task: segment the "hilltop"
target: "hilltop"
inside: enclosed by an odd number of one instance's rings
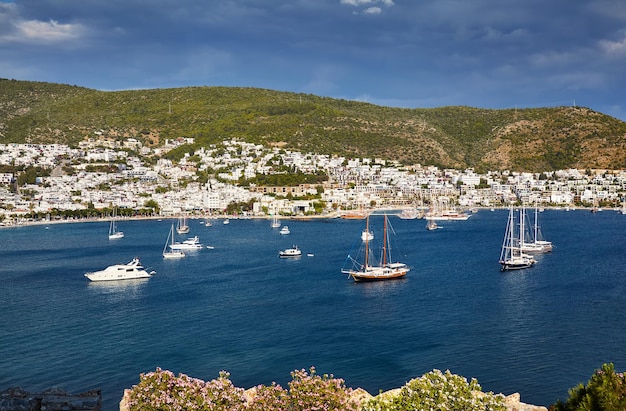
[[[409,109],[384,107],[366,103],[295,93],[253,88],[227,87],[201,87],[116,91],[100,91],[76,86],[51,83],[0,79],[0,143],[61,143],[75,146],[87,137],[136,138],[149,147],[161,146],[167,138],[194,137],[194,146],[181,146],[176,155],[231,138],[259,144],[306,152],[342,155],[348,157],[373,157],[397,160],[406,164],[434,165],[445,168],[473,167],[479,170],[543,171],[572,168],[626,169],[626,123],[607,115],[582,107],[565,107],[493,110],[461,106]]]

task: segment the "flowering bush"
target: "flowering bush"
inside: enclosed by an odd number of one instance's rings
[[[158,369],[154,372],[140,375],[140,382],[130,390],[128,405],[131,411],[194,411],[198,410],[207,411],[237,411],[245,409],[244,389],[234,387],[227,372],[221,371],[218,379],[207,382],[181,374],[177,377],[170,371]]]
[[[615,373],[614,366],[611,362],[610,364],[603,364],[602,368],[594,373],[586,385],[581,384],[569,390],[569,399],[564,403],[560,400],[549,408],[552,410],[561,411],[621,411],[626,410],[626,380],[623,373]]]
[[[505,411],[504,398],[501,394],[483,393],[477,381],[473,379],[468,383],[466,378],[452,374],[448,369],[444,373],[439,370],[434,370],[418,378],[412,380],[403,386],[397,394],[380,395],[365,402],[360,410],[367,411],[389,411],[422,410],[476,411],[480,410],[489,411]]]
[[[278,385],[273,384],[269,387],[259,386],[255,395],[249,405],[249,410],[260,411],[312,411],[319,410],[354,411],[358,410],[358,404],[351,399],[352,389],[345,387],[344,380],[335,378],[331,375],[324,374],[323,376],[317,375],[314,367],[310,367],[310,374],[303,369],[291,372],[292,380],[289,384],[289,391],[285,390]]]

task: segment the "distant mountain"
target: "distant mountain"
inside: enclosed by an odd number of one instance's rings
[[[401,109],[311,95],[252,88],[226,87],[194,87],[106,92],[74,86],[49,83],[0,79],[0,143],[62,143],[73,145],[86,138],[136,138],[149,146],[160,146],[166,138],[191,137],[195,138],[195,147],[184,147],[184,152],[233,138],[260,144],[307,152],[343,155],[349,157],[373,157],[397,160],[407,164],[433,165],[452,168],[474,167],[478,170],[542,171],[571,168],[626,169],[626,123],[604,114],[582,107],[568,107],[496,110],[457,106],[426,109]]]

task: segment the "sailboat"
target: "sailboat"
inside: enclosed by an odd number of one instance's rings
[[[545,253],[547,252],[551,252],[553,248],[553,243],[544,239],[538,224],[538,207],[535,205],[534,220],[532,235],[532,242],[536,245],[541,247],[541,252]]]
[[[271,224],[272,229],[273,228],[277,228],[281,226],[281,224],[275,212],[273,215],[273,220]]]
[[[391,247],[389,241],[388,227],[389,223],[387,215],[384,215],[383,244],[380,261],[376,262],[370,247],[370,242],[366,236],[360,249],[359,255],[356,259],[348,255],[348,260],[351,261],[352,267],[348,269],[342,269],[342,273],[347,274],[354,279],[355,282],[376,281],[403,278],[410,270],[406,264],[399,262],[391,262]],[[369,222],[370,216],[366,216],[366,231],[369,231]],[[361,253],[363,258],[359,260]]]
[[[170,248],[174,243],[174,224],[172,224],[163,251],[163,257],[167,259],[172,259],[185,257],[187,255],[183,251]]]
[[[190,227],[188,226],[186,217],[179,217],[178,222],[178,224],[176,229],[178,234],[184,234],[189,233],[190,229]]]
[[[544,250],[544,246],[536,242],[536,237],[533,231],[530,230],[530,223],[524,206],[521,206],[519,212],[519,235],[520,242],[519,244],[520,248],[523,253],[529,253],[533,254],[546,252]],[[536,224],[536,215],[535,217],[535,226],[538,230],[538,226]]]
[[[116,222],[116,210],[114,207],[113,211],[113,215],[112,218],[110,222],[108,238],[111,240],[112,239],[117,239],[122,238],[124,237],[124,233],[118,229]]]
[[[520,229],[516,230],[515,214],[512,206],[510,206],[506,229],[501,251],[499,263],[501,264],[501,271],[516,270],[528,268],[535,264],[536,261],[533,257],[523,253],[520,245],[523,243],[523,233]]]
[[[440,228],[441,228],[434,219],[430,219],[427,221],[426,228],[427,230],[432,231],[436,230]]]

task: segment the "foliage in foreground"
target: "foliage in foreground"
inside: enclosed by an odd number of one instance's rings
[[[569,397],[565,402],[559,401],[549,408],[553,411],[621,411],[626,410],[626,379],[624,373],[616,373],[613,363],[603,364],[601,369],[596,371],[589,380],[586,385],[580,384],[569,390]]]
[[[130,411],[168,411],[172,410],[199,411],[237,411],[241,410],[254,411],[270,410],[283,411],[325,410],[356,411],[359,407],[351,398],[352,389],[345,387],[343,380],[335,378],[331,375],[317,375],[313,366],[308,374],[306,370],[297,370],[291,373],[292,379],[287,390],[274,383],[269,386],[257,386],[248,404],[243,389],[234,387],[227,372],[221,371],[218,379],[207,382],[181,374],[176,377],[172,372],[158,368],[153,372],[141,374],[139,383],[131,389],[128,403]]]
[[[476,379],[472,379],[468,382],[466,378],[452,373],[448,370],[444,372],[434,370],[418,378],[412,380],[403,386],[396,395],[380,395],[371,399],[362,405],[362,411],[389,411],[422,410],[476,411],[505,411],[503,394],[482,393],[481,388]]]
[[[304,369],[291,372],[292,379],[287,390],[274,382],[269,386],[260,385],[249,391],[247,398],[243,389],[235,387],[229,379],[229,374],[223,370],[217,379],[207,382],[181,374],[175,377],[172,372],[158,368],[153,372],[141,374],[139,383],[130,390],[128,406],[131,411],[145,410],[150,411],[180,410],[193,411],[197,410],[218,411],[308,411],[312,410],[355,411],[445,410],[454,411],[504,411],[504,398],[501,394],[483,393],[475,378],[468,382],[466,378],[453,374],[449,371],[434,370],[409,382],[394,394],[381,395],[367,401],[360,405],[353,395],[353,389],[346,387],[343,379],[339,379],[327,374],[317,375],[313,366],[308,372]]]

